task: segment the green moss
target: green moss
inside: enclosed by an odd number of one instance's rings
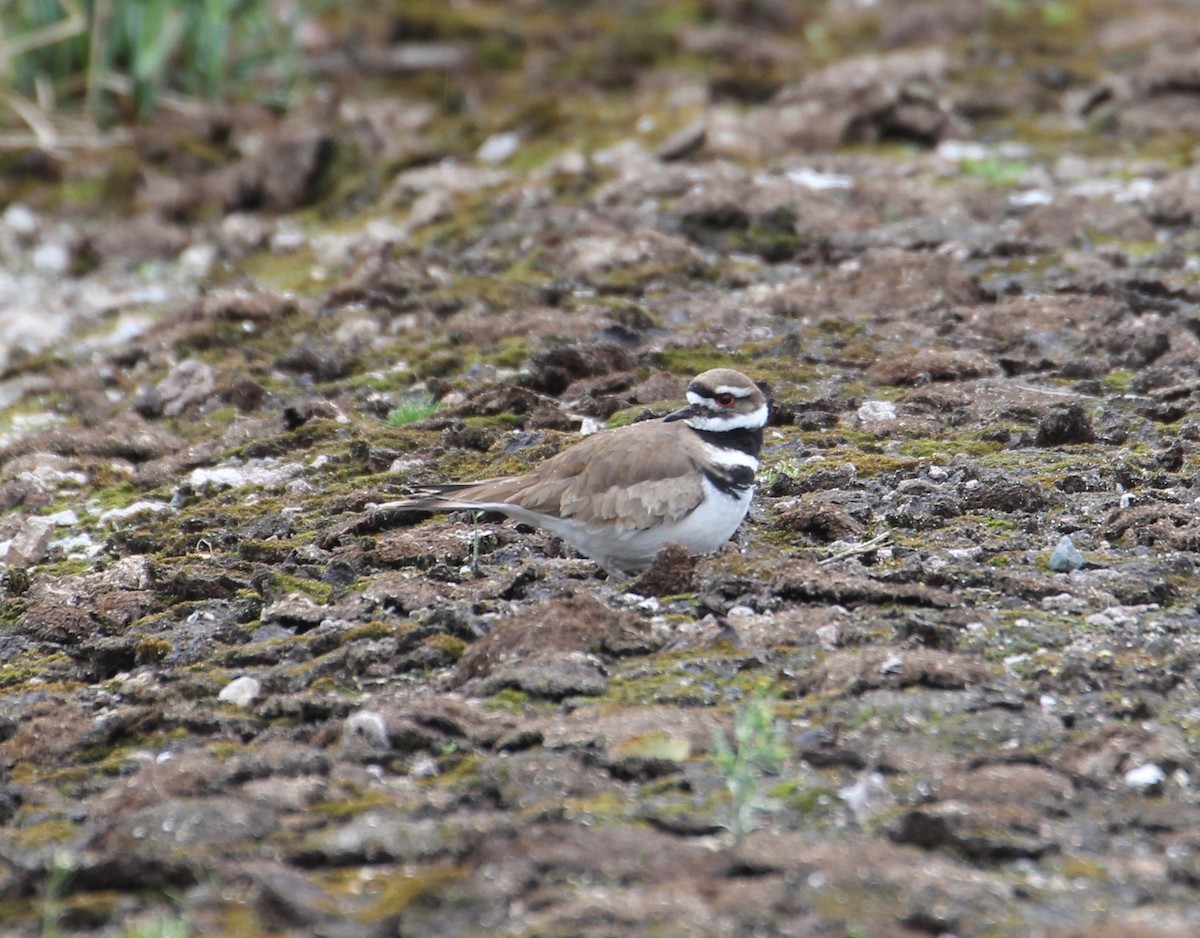
[[[485,350],[482,357],[501,368],[516,369],[521,367],[528,358],[527,340],[523,337],[509,336],[502,339],[495,346]]]
[[[283,253],[265,250],[247,256],[238,263],[238,272],[258,284],[272,289],[304,295],[312,295],[328,288],[325,283],[312,277],[316,261],[312,251],[307,248]]]
[[[692,348],[676,348],[666,349],[654,354],[653,362],[656,367],[674,374],[689,378],[713,368],[727,367],[740,368],[746,363],[741,354],[720,351],[705,346]]]
[[[377,893],[368,906],[357,913],[355,919],[364,922],[378,922],[397,917],[407,908],[427,895],[463,877],[467,871],[459,867],[442,867],[418,871],[405,875],[393,875],[381,881],[381,890]]]
[[[442,633],[438,633],[425,640],[427,644],[444,652],[454,661],[458,661],[466,650],[467,643],[452,636]]]
[[[611,416],[605,423],[605,427],[609,429],[617,428],[633,424],[643,415],[649,412],[662,409],[662,404],[636,406],[619,411]]]
[[[298,593],[308,597],[321,604],[328,603],[332,598],[336,588],[331,584],[285,573],[281,571],[272,571],[272,584],[275,589],[284,594]]]
[[[92,568],[92,562],[82,558],[65,558],[51,563],[38,564],[38,573],[43,575],[59,577],[78,576],[90,572]]]
[[[101,512],[116,508],[123,508],[144,496],[144,492],[133,483],[123,479],[115,485],[94,489],[91,494]]]
[[[14,848],[24,851],[37,849],[68,842],[79,832],[76,826],[64,818],[54,817],[26,827],[8,828],[7,837]]]
[[[71,672],[73,665],[71,658],[62,652],[47,653],[36,651],[25,651],[17,654],[7,660],[0,663],[0,688],[23,684],[33,679],[39,680],[39,689],[49,693],[54,678],[63,676]]]
[[[365,793],[356,798],[347,798],[342,800],[317,802],[311,805],[308,809],[311,813],[324,815],[336,819],[348,819],[375,809],[394,806],[395,801],[383,792],[374,790]]]
[[[135,662],[140,665],[154,664],[162,661],[173,649],[173,645],[169,640],[156,638],[147,638],[138,642],[135,648]]]
[[[18,624],[25,611],[26,605],[25,601],[20,599],[13,599],[0,604],[0,629],[9,628]]]
[[[1104,377],[1103,382],[1109,389],[1119,394],[1127,393],[1135,377],[1133,372],[1126,370],[1116,370],[1111,372]]]
[[[920,460],[909,457],[892,456],[879,453],[855,453],[846,460],[855,466],[860,476],[869,476],[895,472],[902,473],[912,473],[918,470],[920,466]]]
[[[503,688],[485,699],[481,704],[485,709],[509,711],[520,714],[525,713],[531,699],[527,693],[511,688]]]
[[[636,662],[615,664],[610,673],[609,689],[604,701],[605,710],[656,703],[690,706],[716,706],[727,700],[732,688],[741,691],[745,698],[762,691],[763,673],[755,666],[759,663],[731,644],[721,643],[704,649],[658,654],[649,659],[640,659]]]
[[[412,629],[411,623],[390,621],[371,621],[356,626],[341,633],[341,645],[363,640],[376,640],[391,637],[399,637]]]
[[[1030,171],[1030,164],[1024,160],[1007,158],[997,155],[989,155],[981,158],[963,158],[959,164],[959,170],[965,176],[978,178],[988,187],[1008,189],[1015,185],[1021,177]]]

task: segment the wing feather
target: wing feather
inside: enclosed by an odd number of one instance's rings
[[[663,520],[676,522],[702,502],[704,493],[696,459],[680,443],[679,431],[674,425],[647,422],[615,430],[597,432],[521,476],[488,480],[473,484],[439,487],[438,492],[458,502],[492,503],[516,500],[529,509],[564,518],[587,516],[590,522],[608,525],[622,518],[626,529],[642,529]]]

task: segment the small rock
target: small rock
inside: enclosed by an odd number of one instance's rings
[[[877,421],[890,421],[896,419],[897,413],[896,406],[892,402],[873,400],[864,402],[857,410],[857,415],[860,421],[866,422]]]
[[[707,122],[699,121],[685,127],[672,135],[660,145],[656,152],[656,156],[663,161],[671,161],[683,159],[699,151],[704,145],[707,138]]]
[[[904,660],[903,656],[897,654],[893,654],[886,659],[880,666],[879,671],[884,674],[891,674],[901,671],[904,665]]]
[[[147,417],[164,416],[177,416],[191,405],[202,403],[215,392],[215,375],[211,366],[197,359],[189,359],[180,363],[154,388],[146,393],[136,404],[138,411]]]
[[[13,202],[5,210],[2,217],[3,224],[16,234],[23,237],[29,237],[36,233],[39,225],[39,218],[34,212],[22,203]]]
[[[361,739],[373,748],[379,750],[387,750],[389,746],[389,736],[386,717],[382,713],[372,710],[361,710],[349,716],[346,721],[343,733],[343,739]]]
[[[53,534],[54,520],[43,517],[31,517],[26,519],[20,530],[13,538],[9,545],[6,555],[6,561],[9,566],[18,567],[30,566],[39,562],[44,557]]]
[[[814,634],[819,644],[824,648],[831,650],[835,649],[841,646],[841,630],[839,626],[835,624],[825,624],[817,628],[814,632]]]
[[[853,784],[839,789],[838,797],[845,802],[860,824],[872,816],[893,806],[896,800],[889,788],[883,775],[877,772],[868,772],[859,777]]]
[[[218,698],[221,702],[232,703],[240,707],[247,707],[258,698],[262,690],[261,683],[255,678],[248,676],[242,676],[229,683],[218,693]]]
[[[191,245],[182,251],[178,258],[181,269],[194,279],[201,279],[208,276],[217,259],[217,247],[212,244],[205,243]]]
[[[263,625],[278,624],[304,631],[316,627],[327,616],[328,610],[311,599],[300,594],[291,594],[270,603],[263,609],[260,617]]]
[[[174,510],[171,505],[163,502],[155,502],[144,500],[140,500],[123,507],[110,509],[101,513],[99,517],[99,521],[106,524],[125,520],[139,514],[148,513],[168,512]]]
[[[1156,789],[1166,780],[1166,774],[1162,768],[1154,763],[1145,763],[1126,772],[1124,776],[1125,783],[1132,788],[1145,792]]]
[[[134,555],[118,559],[102,575],[103,582],[112,588],[124,590],[145,590],[151,588],[154,582],[154,573],[145,555]]]
[[[521,142],[521,134],[514,132],[502,132],[490,136],[480,147],[476,154],[476,158],[481,162],[491,164],[498,164],[505,161],[515,154]]]
[[[60,274],[65,272],[70,264],[70,252],[64,245],[53,243],[46,243],[38,246],[33,252],[32,259],[34,267],[43,274]]]
[[[1064,573],[1079,569],[1083,566],[1084,560],[1081,554],[1075,546],[1069,535],[1063,535],[1052,554],[1049,563],[1051,570]]]

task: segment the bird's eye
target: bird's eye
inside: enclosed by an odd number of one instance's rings
[[[728,407],[732,405],[736,399],[732,393],[727,392],[716,395],[715,400],[721,407]]]

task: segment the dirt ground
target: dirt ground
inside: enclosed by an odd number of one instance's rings
[[[1200,5],[1049,0],[466,2],[337,15],[313,39],[296,107],[284,114],[249,103],[167,110],[122,146],[92,152],[0,154],[0,822],[0,930],[6,935],[469,935],[1173,938],[1200,934],[1200,474],[1200,234]],[[620,583],[546,534],[490,516],[424,519],[373,508],[427,483],[522,471],[595,428],[667,413],[693,374],[721,364],[768,383],[776,401],[753,510],[732,542],[710,558],[667,553],[644,577]]]

